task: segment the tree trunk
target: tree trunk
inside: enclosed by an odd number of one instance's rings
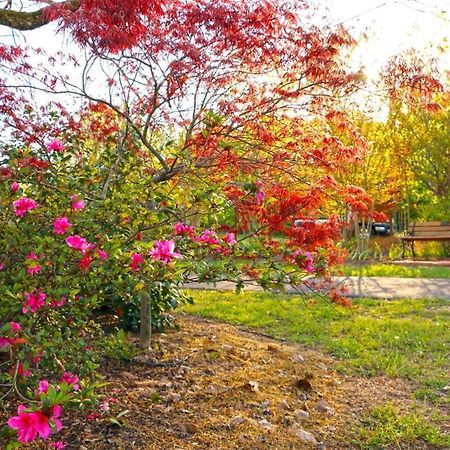
[[[151,342],[151,299],[148,290],[142,290],[140,294],[140,305],[141,309],[140,318],[140,336],[139,347],[142,349],[149,349]]]
[[[0,8],[0,25],[2,25],[14,29],[24,31],[32,30],[43,26],[55,19],[51,19],[45,11],[50,7],[47,6],[38,10],[30,12],[13,10],[5,8]],[[70,10],[75,11],[79,8],[80,4],[78,0],[70,0],[62,2],[56,4],[68,7]]]

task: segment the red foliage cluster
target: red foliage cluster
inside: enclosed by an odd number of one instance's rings
[[[149,21],[156,21],[163,13],[164,0],[125,0],[120,1],[110,0],[80,0],[76,2],[56,3],[45,9],[45,13],[48,20],[60,20],[62,28],[67,28],[71,30],[75,39],[83,45],[90,45],[98,51],[105,50],[116,52],[137,44],[142,37],[146,34]]]

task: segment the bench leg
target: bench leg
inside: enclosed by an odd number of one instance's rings
[[[416,256],[414,246],[414,241],[412,241],[411,244],[412,254],[414,259]]]
[[[402,259],[406,258],[405,257],[406,241],[404,240],[402,240]]]

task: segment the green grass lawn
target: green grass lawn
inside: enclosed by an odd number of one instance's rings
[[[413,266],[404,266],[392,264],[377,264],[365,265],[361,266],[349,264],[337,267],[335,273],[339,275],[342,273],[346,276],[384,277],[427,278],[450,278],[450,267]]]
[[[232,292],[191,291],[194,301],[194,305],[185,305],[184,312],[208,317],[263,330],[275,336],[312,346],[317,346],[341,360],[337,369],[350,373],[369,375],[384,373],[392,377],[402,377],[413,381],[418,386],[417,397],[440,402],[444,401],[442,388],[448,384],[450,333],[450,302],[438,300],[406,300],[386,301],[365,299],[355,300],[351,309],[333,306],[318,298],[307,301],[297,296],[272,295],[267,293],[245,293],[237,295]]]

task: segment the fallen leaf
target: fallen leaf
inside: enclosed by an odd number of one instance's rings
[[[259,383],[256,381],[248,381],[244,386],[244,388],[253,392],[259,392]]]
[[[198,430],[198,426],[191,422],[186,422],[184,423],[178,423],[177,426],[180,431],[185,434],[193,434],[197,432]]]

